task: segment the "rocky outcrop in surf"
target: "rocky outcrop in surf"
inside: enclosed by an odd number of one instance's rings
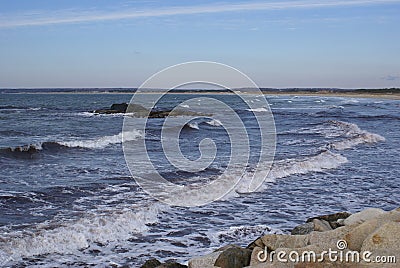
[[[150,110],[140,105],[129,103],[131,104],[123,103],[118,104],[112,104],[110,108],[103,109],[99,109],[94,111],[95,114],[122,114],[126,113],[136,117],[160,118],[165,118],[169,116],[210,116],[210,114],[203,114],[190,111],[186,109],[176,109],[172,110],[168,109],[164,110],[156,110],[154,109]]]

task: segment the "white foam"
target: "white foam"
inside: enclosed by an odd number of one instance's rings
[[[193,122],[192,123],[188,123],[187,126],[193,129],[199,130],[199,127],[197,123]]]
[[[237,241],[250,241],[254,240],[259,237],[268,234],[279,234],[284,233],[280,230],[271,228],[266,225],[257,225],[253,226],[247,225],[240,226],[232,226],[227,229],[213,233],[209,233],[208,236],[211,242],[219,246],[223,243]]]
[[[261,108],[247,109],[247,111],[256,112],[267,112],[267,109],[263,107]]]
[[[338,141],[333,142],[328,145],[328,147],[333,149],[340,150],[350,149],[358,145],[367,143],[371,144],[372,143],[376,143],[385,141],[385,138],[378,134],[367,132],[369,131],[362,130],[355,124],[346,122],[338,121],[331,121],[330,123],[336,127],[340,130],[342,135],[349,138],[344,140]]]
[[[88,247],[91,243],[95,242],[104,244],[114,241],[127,240],[135,233],[142,233],[148,230],[147,224],[157,222],[159,212],[163,205],[157,203],[152,206],[133,210],[127,209],[123,211],[115,211],[106,215],[96,214],[84,217],[74,222],[66,223],[52,228],[46,223],[38,226],[37,230],[28,235],[21,236],[18,232],[9,234],[2,238],[2,244],[0,249],[12,256],[16,260],[25,257],[52,253],[71,254]]]
[[[58,142],[61,145],[69,147],[75,147],[93,149],[101,149],[113,144],[117,144],[122,142],[122,135],[124,135],[124,140],[129,141],[131,141],[144,137],[143,133],[141,131],[135,130],[134,131],[126,132],[110,136],[105,136],[98,138],[94,139],[82,140],[78,140]]]
[[[339,154],[334,153],[328,150],[320,153],[318,155],[306,157],[301,159],[287,159],[283,160],[275,161],[269,173],[267,171],[259,173],[259,176],[263,176],[265,178],[265,182],[273,182],[279,179],[293,175],[300,174],[307,174],[313,172],[321,172],[328,169],[336,169],[341,165],[348,162],[347,158]],[[250,174],[245,174],[236,187],[234,192],[242,194],[252,192],[249,190],[252,181],[253,173],[248,173]],[[264,189],[261,186],[259,190]],[[231,194],[226,197],[232,196],[232,192]]]
[[[210,121],[205,122],[209,125],[218,127],[221,126],[222,126],[222,125],[221,121],[220,121],[216,119],[213,119]]]

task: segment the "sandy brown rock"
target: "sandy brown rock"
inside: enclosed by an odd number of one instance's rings
[[[385,211],[381,209],[373,208],[369,208],[360,212],[353,214],[344,220],[344,225],[348,226],[351,225],[357,225],[369,220],[373,219],[382,214],[386,212]]]
[[[193,258],[189,260],[188,265],[189,268],[213,268],[215,267],[214,264],[218,257],[222,252],[223,251],[216,251],[209,254],[202,256]]]
[[[328,221],[327,221],[320,219],[314,219],[312,222],[314,231],[316,231],[323,232],[332,230],[332,228]]]

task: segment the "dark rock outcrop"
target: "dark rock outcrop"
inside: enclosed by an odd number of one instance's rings
[[[306,223],[297,226],[291,231],[291,235],[305,235],[310,233],[313,231],[317,231],[319,232],[332,230],[344,225],[342,221],[352,215],[351,213],[345,212],[341,212],[337,213],[331,214],[326,215],[318,216],[307,219]]]
[[[160,118],[165,118],[169,116],[212,116],[209,114],[203,114],[185,110],[153,110],[155,109],[150,110],[138,104],[133,104],[121,103],[119,104],[112,104],[109,109],[99,109],[94,111],[94,113],[101,114],[112,114],[125,113],[129,113],[133,114],[133,116],[137,117]]]
[[[143,268],[155,268],[161,265],[161,262],[154,258],[148,260],[140,267]]]
[[[162,263],[158,260],[154,258],[148,260],[140,267],[143,268],[187,268],[187,266],[185,265],[180,264],[176,262],[170,262],[168,261],[164,263]]]
[[[241,268],[249,265],[252,252],[252,250],[246,248],[236,247],[229,247],[229,248],[223,251],[218,257],[214,264],[214,266],[220,267],[223,268]]]

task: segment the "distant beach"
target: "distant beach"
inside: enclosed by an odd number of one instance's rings
[[[306,89],[266,89],[262,88],[258,91],[242,89],[235,89],[231,91],[225,90],[210,90],[206,89],[204,90],[200,89],[186,90],[176,89],[170,90],[169,94],[232,94],[236,91],[241,93],[252,94],[259,94],[260,91],[267,96],[272,96],[276,95],[283,96],[302,96],[325,97],[374,98],[400,100],[400,89],[396,88],[390,89],[316,89],[312,88]],[[75,89],[64,88],[56,89],[50,89],[0,89],[0,93],[13,94],[132,94],[139,93],[136,88],[121,88],[113,89],[115,88]],[[147,89],[139,91],[142,94],[153,94],[164,93],[166,92],[158,89]]]

